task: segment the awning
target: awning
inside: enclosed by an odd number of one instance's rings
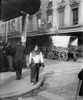
[[[78,42],[78,38],[74,40],[71,45],[76,46],[77,46]]]

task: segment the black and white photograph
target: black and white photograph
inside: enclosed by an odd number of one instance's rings
[[[0,100],[83,100],[83,0],[0,0]]]

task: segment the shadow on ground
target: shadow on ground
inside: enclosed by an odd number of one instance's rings
[[[6,85],[16,80],[16,74],[14,74],[14,75],[4,80],[5,81],[1,80],[3,81],[2,84],[2,85],[6,84]],[[22,79],[23,79],[28,76],[30,75],[30,70],[28,70],[22,73]],[[13,71],[12,73],[14,73]]]

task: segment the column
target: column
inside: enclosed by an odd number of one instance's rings
[[[19,31],[18,29],[19,33],[22,33],[22,16],[18,18],[18,22],[19,20],[18,25],[19,23],[18,27]]]
[[[53,18],[52,23],[52,27],[54,30],[58,30],[58,22],[57,11],[57,7],[56,5],[53,9]]]
[[[27,13],[26,15],[24,23],[24,26],[23,31],[21,37],[21,41],[23,46],[26,46],[26,40],[27,34],[27,30],[29,22],[29,17],[28,19],[29,15]]]
[[[66,26],[70,26],[71,22],[71,8],[68,1],[65,3],[67,3],[64,9],[64,25]]]
[[[33,31],[37,31],[38,29],[37,20],[37,16],[35,15],[33,15]]]

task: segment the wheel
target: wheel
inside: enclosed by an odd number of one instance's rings
[[[77,58],[77,53],[74,53],[73,56],[73,61],[76,62],[76,61],[78,57]]]
[[[54,56],[53,52],[49,52],[48,54],[48,58],[51,59],[55,58],[54,57]]]
[[[54,59],[59,59],[59,53],[60,52],[56,51],[54,53]]]
[[[63,51],[59,53],[59,58],[60,60],[67,61],[68,57],[68,54],[65,52]]]

